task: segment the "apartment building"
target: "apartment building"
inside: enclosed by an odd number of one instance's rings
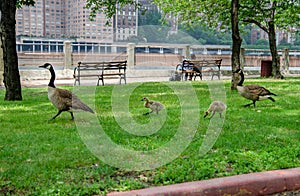
[[[45,27],[46,29],[45,18],[46,15],[45,10],[45,6],[44,1],[36,1],[36,3],[34,7],[23,6],[23,8],[21,9],[17,9],[16,16],[16,35],[21,35],[38,36],[38,37],[42,36],[46,36],[46,34]],[[50,22],[49,20],[48,18],[48,22]]]
[[[113,21],[114,21],[115,36],[115,40],[120,41],[128,40],[127,39],[128,37],[133,36],[137,36],[138,26],[138,16],[137,11],[134,6],[127,6],[122,8],[119,6],[117,6],[117,12],[115,16]]]
[[[86,0],[66,0],[67,5],[65,11],[66,15],[65,19],[66,23],[66,29],[65,27],[66,34],[68,38],[77,38],[89,41],[93,41],[97,40],[101,42],[108,43],[113,43],[113,29],[112,25],[106,26],[107,19],[103,13],[97,14],[95,18],[91,22],[90,17],[90,10],[85,8]]]
[[[86,0],[36,0],[33,7],[24,6],[20,9],[17,10],[16,17],[16,32],[17,36],[23,35],[35,37],[56,38],[60,39],[63,38],[70,38],[87,41],[106,43],[111,43],[115,41],[125,40],[132,35],[137,35],[137,16],[135,8],[131,6],[128,6],[123,9],[119,8],[113,20],[112,25],[106,25],[107,19],[104,13],[98,13],[92,22],[90,19],[90,10],[85,8]]]

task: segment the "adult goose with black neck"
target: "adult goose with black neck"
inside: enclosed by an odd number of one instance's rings
[[[237,89],[240,95],[247,99],[252,100],[252,103],[248,104],[245,105],[245,107],[249,106],[253,104],[255,108],[255,105],[256,101],[268,100],[268,99],[274,102],[276,101],[271,97],[272,95],[276,96],[277,95],[271,92],[267,89],[259,85],[255,84],[251,84],[243,86],[244,78],[244,74],[242,70],[241,69],[237,69],[234,73],[236,73],[240,75],[240,80],[238,84],[237,85]]]
[[[72,120],[74,120],[74,117],[73,112],[77,110],[87,111],[93,113],[95,112],[72,93],[69,91],[64,89],[56,88],[55,83],[54,85],[55,77],[55,72],[53,66],[49,63],[45,63],[45,64],[38,67],[43,68],[44,68],[49,70],[51,74],[51,78],[48,85],[48,97],[54,106],[58,109],[58,113],[53,117],[49,120],[51,120],[55,119],[58,116],[64,111],[70,112]]]

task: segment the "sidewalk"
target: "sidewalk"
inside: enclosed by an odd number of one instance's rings
[[[140,82],[160,82],[169,81],[171,74],[170,70],[130,70],[127,74],[127,83]],[[41,70],[35,69],[37,70],[26,70],[21,73],[21,83],[22,87],[38,87],[47,86],[50,78],[50,73],[46,70]],[[54,83],[58,86],[74,86],[74,79],[72,78],[73,72],[72,70],[57,70],[56,73],[57,77]],[[86,85],[93,86],[97,84],[97,77],[95,78],[84,78],[80,81],[82,86]],[[118,79],[104,79],[105,85],[119,84]],[[231,80],[231,74],[221,74],[221,80]],[[212,76],[208,75],[204,75],[202,80],[210,80]],[[247,78],[260,77],[257,73],[252,75],[247,75]],[[293,77],[300,76],[299,74],[289,74],[288,77]],[[217,80],[216,76],[213,80]],[[196,79],[199,80],[199,78]]]
[[[169,77],[165,77],[161,76],[162,77],[127,77],[127,83],[142,82],[160,82],[169,81]],[[22,80],[21,83],[22,87],[40,87],[47,86],[49,82],[49,79],[45,79],[41,80],[39,79],[35,80],[34,79],[30,80]],[[55,85],[58,86],[73,86],[74,84],[74,79],[70,78],[71,79],[56,79],[55,81]],[[93,78],[89,79],[85,79],[81,80],[81,84],[82,86],[93,85],[97,85],[97,78]],[[104,80],[106,86],[107,85],[112,85],[116,84],[117,85],[119,84],[119,80],[117,79],[112,79],[108,80]],[[122,85],[124,83],[123,79],[122,81]],[[101,81],[99,85],[102,85]]]
[[[124,192],[113,192],[108,194],[108,196],[130,196],[134,195],[145,196],[164,196],[171,195],[182,196],[180,195],[189,196],[239,196],[250,195],[254,196],[263,195],[271,195],[276,194],[277,196],[282,195],[298,195],[299,191],[294,190],[300,190],[300,168],[292,168],[294,169],[277,170],[262,172],[232,176],[192,182],[183,183],[165,186],[155,187],[143,189]],[[287,191],[292,191],[289,193],[283,193]]]

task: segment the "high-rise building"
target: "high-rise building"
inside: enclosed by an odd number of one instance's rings
[[[45,21],[45,6],[43,1],[36,1],[36,3],[34,7],[23,6],[23,8],[22,9],[18,9],[16,13],[16,35],[40,36],[46,36],[45,29],[46,28]]]
[[[121,10],[118,11],[114,18],[112,25],[107,25],[107,19],[104,13],[98,13],[92,21],[90,19],[90,9],[85,8],[86,0],[36,0],[33,7],[24,6],[20,9],[17,10],[16,17],[16,34],[36,37],[57,38],[74,38],[87,41],[95,41],[105,43],[112,43],[113,41],[126,40],[131,35],[137,35],[137,15],[135,9],[131,6],[127,6]]]
[[[117,12],[115,16],[114,17],[113,24],[114,22],[115,36],[115,40],[117,41],[121,41],[126,40],[131,36],[137,36],[138,18],[137,12],[134,6],[126,6],[122,8],[119,6],[117,6]]]
[[[91,22],[90,17],[90,10],[85,8],[86,0],[66,0],[65,16],[66,26],[65,30],[67,38],[77,38],[87,40],[97,40],[102,42],[109,43],[113,42],[113,29],[111,25],[106,25],[107,19],[103,13],[98,13],[95,18]]]

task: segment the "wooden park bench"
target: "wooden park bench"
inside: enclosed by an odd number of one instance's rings
[[[78,62],[78,65],[74,68],[74,72],[73,76],[75,81],[73,85],[76,85],[77,81],[80,86],[81,79],[84,78],[88,78],[97,77],[97,86],[99,86],[99,81],[101,80],[102,81],[102,85],[104,85],[104,79],[119,79],[119,83],[121,84],[122,78],[124,81],[126,85],[126,71],[127,61],[113,61],[111,62]]]
[[[202,81],[203,72],[204,73],[206,72],[211,73],[211,80],[213,80],[214,76],[217,76],[220,81],[221,71],[220,69],[221,65],[222,59],[215,59],[211,60],[183,60],[183,62],[177,65],[176,70],[176,72],[181,74],[181,80],[183,80],[183,77],[186,76],[186,80],[188,75],[189,76],[194,77],[194,81],[198,75]]]

